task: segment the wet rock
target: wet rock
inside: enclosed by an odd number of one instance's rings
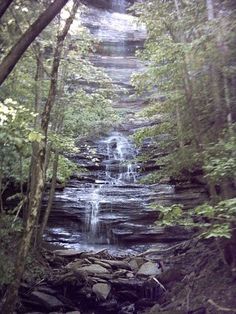
[[[96,264],[101,266],[107,269],[111,270],[112,269],[111,265],[110,265],[102,260],[95,259],[95,262]]]
[[[125,290],[127,290],[136,291],[142,287],[143,283],[142,281],[135,278],[133,279],[122,278],[118,278],[116,279],[111,279],[110,282],[116,289]]]
[[[106,269],[107,268],[100,266],[102,265],[94,264],[93,265],[85,266],[81,268],[80,269],[80,270],[88,272],[90,274],[105,274],[110,272]]]
[[[138,263],[137,259],[133,259],[129,261],[129,264],[132,270],[137,271],[138,270],[140,265]]]
[[[122,290],[117,293],[117,295],[120,301],[124,301],[128,300],[132,302],[133,302],[137,301],[138,297],[137,293],[133,292],[135,291],[126,290]]]
[[[101,261],[106,263],[110,265],[114,268],[122,268],[124,269],[131,270],[131,267],[129,263],[125,261],[113,260],[106,260],[102,259]]]
[[[134,278],[136,276],[131,272],[127,272],[126,275],[127,278]]]
[[[64,308],[64,304],[54,296],[41,292],[37,291],[33,291],[30,296],[30,298],[44,308],[50,311],[61,309],[63,306]]]
[[[155,276],[161,273],[161,270],[159,269],[157,264],[153,262],[147,262],[143,264],[140,268],[137,273],[137,275],[144,276]]]
[[[101,313],[109,313],[113,314],[117,312],[117,309],[118,305],[117,300],[114,299],[112,300],[100,303],[98,306],[98,310],[99,309]]]
[[[68,268],[73,270],[75,272],[85,272],[89,274],[108,274],[109,272],[110,271],[106,268],[100,265],[96,264],[89,265],[81,267],[80,263],[74,262],[76,263],[71,263],[69,267]]]
[[[96,273],[95,276],[107,281],[109,281],[113,279],[113,274],[111,273]]]
[[[127,270],[121,269],[116,271],[113,273],[113,278],[115,278],[126,277],[127,273]]]
[[[121,310],[117,313],[119,314],[131,314],[135,312],[135,304],[129,304],[122,306]]]
[[[37,291],[45,293],[51,295],[56,295],[57,293],[57,291],[56,290],[51,288],[47,286],[39,286],[38,288],[37,286]]]
[[[107,298],[111,290],[111,286],[109,284],[103,283],[98,283],[94,285],[93,285],[92,289],[94,293],[95,293],[99,300],[104,300],[104,302]]]
[[[58,255],[59,256],[66,257],[64,258],[71,257],[76,257],[81,255],[81,251],[77,250],[70,249],[66,249],[64,250],[54,250],[54,254]]]
[[[82,312],[78,311],[73,311],[69,312],[66,312],[66,314],[80,314]]]
[[[188,311],[188,314],[206,314],[206,308],[205,307],[201,307],[199,308],[194,310]]]

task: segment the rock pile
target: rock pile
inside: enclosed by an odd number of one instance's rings
[[[158,260],[149,260],[145,257],[138,256],[120,257],[113,257],[105,250],[98,252],[80,252],[72,250],[56,250],[54,254],[47,257],[49,262],[54,270],[52,277],[47,279],[31,289],[25,285],[21,285],[21,300],[26,313],[58,313],[76,314],[81,313],[112,313],[127,314],[136,313],[157,303],[158,299],[164,293],[165,288],[159,280],[162,272],[162,263]]]

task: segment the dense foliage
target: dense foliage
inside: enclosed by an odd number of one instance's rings
[[[55,45],[56,37],[66,13],[64,12],[61,18],[57,18],[50,27],[41,34],[31,48],[21,60],[9,78],[2,87],[0,93],[0,129],[1,157],[0,161],[1,173],[1,193],[9,180],[26,182],[29,175],[29,169],[31,154],[31,143],[41,140],[39,124],[40,124],[43,103],[46,98],[51,78],[49,74],[53,59],[53,46]],[[66,41],[62,58],[58,83],[58,91],[54,108],[52,113],[48,137],[48,143],[53,151],[57,148],[61,154],[66,154],[75,150],[74,141],[81,137],[98,134],[110,126],[116,118],[111,109],[112,85],[111,80],[101,70],[96,68],[90,63],[88,56],[94,49],[95,40],[85,27],[80,26],[78,31],[72,30]],[[22,7],[20,1],[16,2],[4,16],[1,26],[1,57],[5,55],[10,46],[35,18],[45,5],[39,1],[34,3],[26,1]],[[58,170],[63,178],[68,178],[75,168],[67,158],[61,156]],[[82,82],[96,82],[97,88],[91,93],[86,90],[86,85]],[[86,9],[81,7],[78,15]],[[49,174],[53,171],[49,168]]]
[[[18,289],[27,261],[27,257],[33,236],[35,244],[40,245],[51,208],[56,185],[65,183],[73,173],[81,170],[78,165],[69,158],[70,154],[79,152],[79,139],[91,136],[95,137],[108,129],[117,119],[111,108],[111,101],[115,92],[110,78],[89,61],[90,54],[94,52],[96,42],[89,32],[80,22],[80,15],[85,9],[78,0],[68,1],[56,1],[52,3],[43,1],[28,1],[15,0],[1,18],[0,53],[0,64],[6,73],[0,92],[0,223],[11,221],[1,232],[0,239],[4,248],[1,252],[0,275],[2,279],[0,285],[9,284],[7,291],[6,301],[3,306],[3,312],[13,313]],[[9,265],[7,273],[5,260],[6,248],[11,240],[11,234],[16,234],[16,227],[15,223],[20,216],[22,220],[22,226],[19,230],[20,239],[14,264]],[[68,4],[46,29],[37,36],[38,30],[34,23],[44,11],[44,26],[46,14],[54,14],[49,8],[54,8],[56,13],[68,2]],[[17,47],[16,41],[23,38],[28,30],[37,37],[21,58],[22,51],[16,49],[15,53],[11,56],[12,49]],[[49,200],[46,209],[43,214],[40,226],[36,226],[41,209],[41,199],[50,182]],[[14,69],[9,71],[5,66],[8,57]],[[18,53],[17,61],[11,62]]]
[[[152,173],[152,180],[158,181],[161,175],[179,177],[182,173],[187,171],[192,172],[196,169],[203,169],[206,177],[215,182],[232,177],[235,172],[235,159],[233,154],[235,145],[235,128],[234,124],[235,112],[235,44],[235,8],[231,1],[212,1],[214,12],[210,12],[205,0],[183,2],[179,1],[149,1],[135,6],[136,13],[140,15],[140,20],[147,25],[148,37],[143,51],[137,53],[147,64],[147,70],[142,73],[133,76],[133,82],[140,94],[145,91],[151,92],[148,106],[142,114],[146,117],[158,118],[161,114],[163,122],[137,132],[135,136],[137,143],[142,143],[143,139],[150,138],[156,146],[147,158],[155,156],[157,150],[162,150],[164,154],[158,156],[157,163],[169,165],[162,172],[156,173],[156,178]],[[165,137],[159,137],[164,133],[169,135]]]
[[[167,1],[150,0],[134,5],[134,10],[140,17],[140,21],[146,25],[148,32],[148,37],[143,50],[137,53],[147,65],[147,70],[141,73],[135,74],[132,81],[139,93],[148,93],[148,105],[140,115],[158,122],[140,130],[134,135],[135,142],[142,147],[143,140],[148,140],[151,144],[152,149],[146,152],[140,159],[145,162],[150,159],[155,160],[161,169],[153,172],[141,180],[147,183],[159,182],[164,176],[175,180],[192,179],[195,173],[201,174],[208,188],[213,205],[206,204],[195,210],[193,215],[184,211],[180,204],[165,208],[157,204],[153,205],[159,212],[164,224],[173,224],[194,225],[192,219],[194,215],[204,216],[208,219],[208,224],[196,224],[203,227],[205,236],[229,236],[230,232],[234,230],[236,212],[235,199],[230,199],[235,196],[235,184],[236,162],[235,154],[236,140],[235,130],[236,104],[235,84],[236,80],[235,64],[236,16],[236,10],[235,3],[229,0],[222,1],[214,0],[183,1],[179,0]],[[229,199],[222,202],[221,199]]]

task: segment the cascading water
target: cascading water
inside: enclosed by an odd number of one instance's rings
[[[167,184],[143,185],[138,182],[139,173],[135,159],[137,152],[129,138],[125,135],[119,132],[113,132],[108,136],[94,143],[94,149],[99,160],[97,165],[92,164],[87,164],[87,168],[91,170],[89,173],[82,174],[80,179],[72,180],[64,190],[56,193],[53,205],[52,213],[48,230],[46,237],[48,241],[60,244],[64,243],[65,247],[87,250],[106,247],[116,252],[119,247],[128,248],[137,251],[142,251],[147,244],[172,241],[176,239],[176,234],[169,234],[160,227],[156,227],[154,223],[157,219],[157,212],[149,206],[152,202],[157,202],[161,205],[171,205],[178,202],[183,203],[183,197],[187,206],[189,200],[193,205],[193,199],[200,203],[202,194],[197,189],[195,195],[189,193],[177,195],[173,186]],[[77,162],[81,165],[84,159]]]
[[[106,169],[106,180],[108,184],[113,184],[132,183],[136,182],[137,172],[137,167],[134,161],[136,154],[134,147],[128,139],[128,138],[124,136],[119,133],[114,133],[107,139],[103,141],[106,145],[107,154]]]
[[[134,162],[134,159],[136,155],[136,151],[129,139],[120,133],[114,132],[107,138],[101,141],[98,148],[104,151],[105,147],[105,159],[103,162],[105,167],[105,171],[100,178],[99,184],[94,184],[90,192],[91,195],[90,200],[86,206],[89,212],[87,222],[86,220],[87,240],[94,243],[103,239],[105,235],[101,234],[100,217],[100,211],[102,204],[106,204],[106,213],[113,210],[113,205],[110,201],[111,194],[115,196],[116,194],[116,187],[124,185],[136,183],[137,172],[137,168]],[[110,239],[106,238],[109,243]]]
[[[137,152],[129,138],[124,133],[114,132],[99,140],[89,141],[87,146],[91,145],[98,160],[98,164],[91,161],[87,148],[75,157],[79,166],[83,166],[89,171],[71,179],[62,191],[56,191],[48,227],[45,237],[47,241],[67,247],[85,250],[108,247],[116,251],[118,247],[130,248],[134,246],[139,248],[153,242],[162,242],[164,237],[168,239],[167,233],[163,234],[163,229],[157,228],[154,223],[157,218],[157,213],[149,205],[154,202],[164,205],[171,205],[175,203],[183,203],[184,198],[186,206],[194,207],[193,200],[197,200],[196,205],[202,202],[201,195],[199,191],[178,195],[174,193],[174,187],[168,184],[158,184],[150,186],[138,184],[138,167],[134,161]],[[98,52],[91,57],[91,61],[106,72],[111,78],[118,92],[119,97],[115,99],[113,105],[115,110],[122,111],[126,117],[123,129],[131,134],[139,128],[144,126],[143,121],[139,122],[134,116],[142,107],[146,100],[132,97],[134,91],[130,83],[131,73],[144,71],[145,66],[135,56],[136,48],[143,48],[143,43],[147,35],[145,27],[137,23],[137,18],[125,12],[129,2],[125,0],[112,0],[112,10],[101,9],[97,6],[92,6],[81,16],[82,22],[99,41]],[[83,81],[82,84],[88,92],[96,91],[97,85],[92,82],[85,86]],[[169,238],[173,240],[173,235]],[[110,4],[107,8],[111,9]]]

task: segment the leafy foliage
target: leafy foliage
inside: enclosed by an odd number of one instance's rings
[[[160,221],[156,222],[162,224],[166,226],[173,225],[180,225],[190,227],[196,227],[201,230],[199,233],[201,237],[206,238],[230,238],[232,233],[235,228],[236,218],[236,198],[232,198],[220,202],[214,206],[206,203],[197,207],[191,211],[184,211],[183,206],[179,205],[173,205],[169,207],[165,207],[157,205],[152,205],[160,214]]]
[[[184,2],[180,1],[158,1],[149,0],[142,3],[135,4],[133,8],[147,28],[148,34],[144,49],[136,54],[147,64],[146,71],[133,75],[132,82],[138,94],[149,92],[149,102],[142,115],[152,121],[152,126],[141,129],[133,136],[136,142],[140,147],[148,139],[152,144],[152,149],[147,156],[163,166],[156,174],[152,173],[145,181],[156,182],[164,177],[172,177],[179,178],[198,169],[202,169],[208,182],[220,184],[223,178],[231,180],[235,171],[235,139],[233,135],[235,131],[232,118],[235,111],[233,107],[234,95],[232,82],[235,78],[235,72],[231,70],[235,62],[235,49],[234,45],[236,24],[235,19],[236,11],[227,0],[223,3],[215,0],[214,13],[214,18],[209,21],[207,4],[206,0]],[[160,137],[161,133],[167,136]],[[155,154],[158,148],[159,155]]]
[[[235,154],[236,140],[235,134],[227,131],[223,138],[219,139],[217,143],[210,145],[210,143],[208,147],[205,151],[204,168],[206,173],[206,177],[208,177],[212,182],[216,183],[220,183],[222,179],[227,179],[232,177],[232,174],[236,174],[236,158]]]
[[[2,214],[0,214],[0,248],[1,246],[0,255],[0,287],[7,284],[12,281],[13,271],[13,264],[14,260],[12,258],[11,254],[11,250],[8,250],[10,249],[8,248],[13,246],[12,242],[14,237],[14,243],[16,243],[18,239],[22,229],[22,226],[20,220],[16,220],[13,216]]]

